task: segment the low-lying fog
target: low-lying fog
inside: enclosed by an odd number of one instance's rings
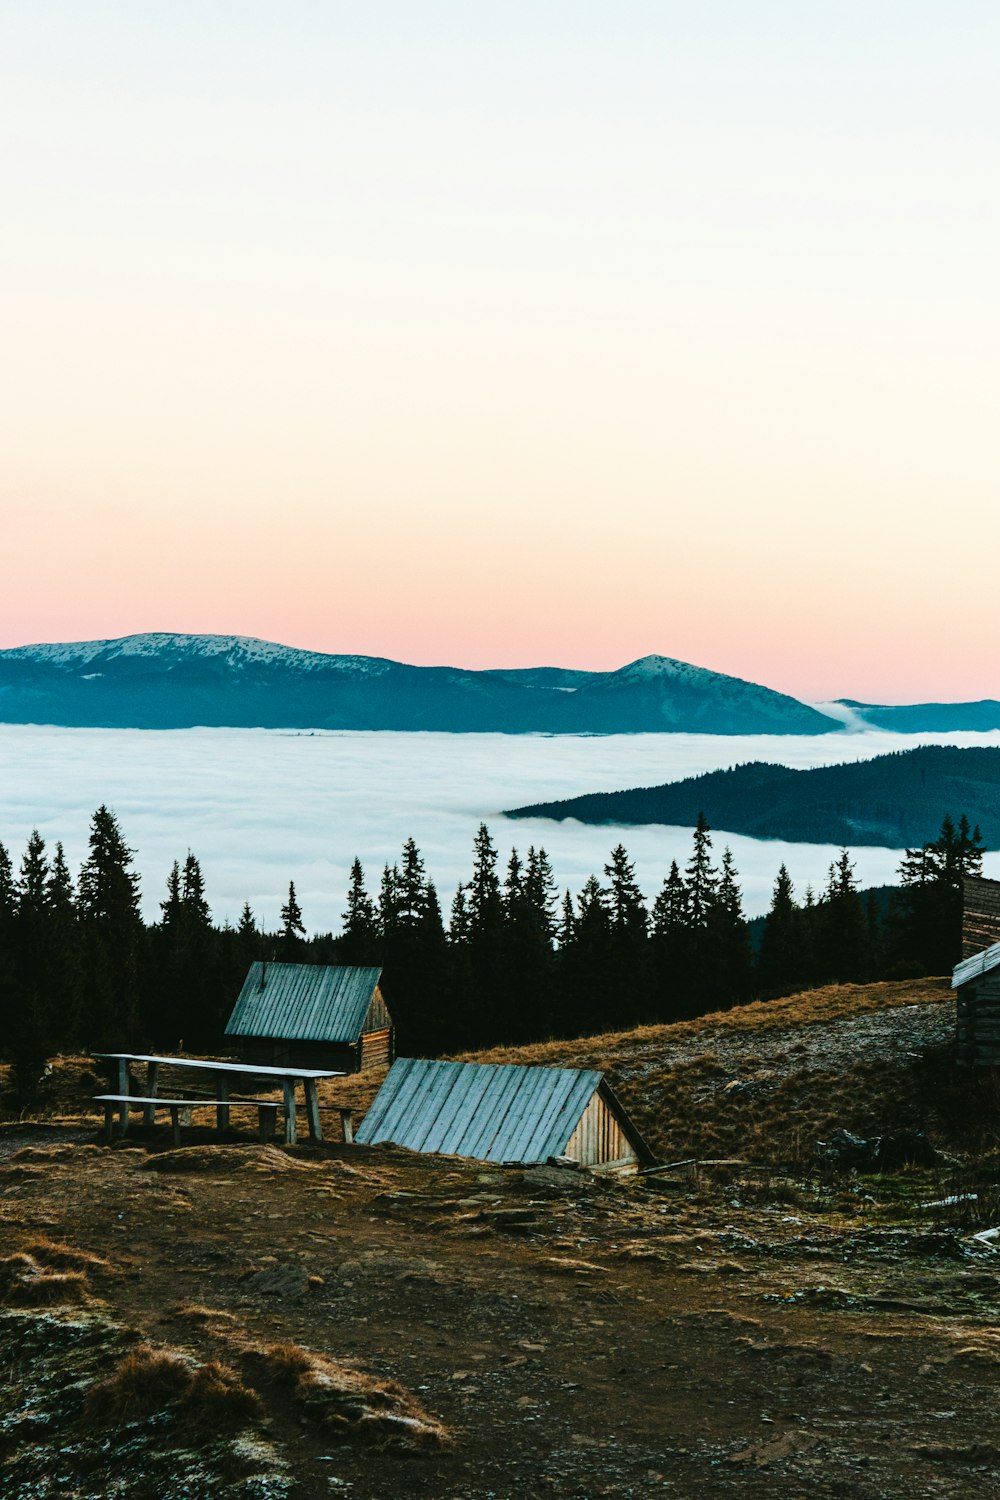
[[[654,735],[568,737],[196,729],[180,731],[106,730],[0,725],[0,838],[17,863],[33,826],[50,842],[61,837],[74,870],[84,858],[90,814],[103,801],[113,808],[138,859],[146,918],[155,917],[170,864],[191,849],[201,861],[214,918],[235,922],[246,899],[264,925],[275,925],[290,879],[294,880],[309,930],[338,930],[351,859],[360,856],[373,892],[384,863],[396,861],[403,838],[415,837],[447,911],[456,883],[469,875],[473,833],[486,820],[505,861],[511,845],[544,844],[560,884],[576,893],[591,872],[599,873],[619,837],[631,854],[647,898],[654,896],[673,858],[687,861],[691,830],[664,826],[618,829],[542,821],[505,821],[500,809],[590,791],[654,784],[759,758],[798,767],[869,757],[920,743],[1000,744],[1000,733],[908,736],[872,731],[813,737]],[[820,888],[836,849],[716,834],[716,850],[730,844],[740,872],[748,916],[766,910],[777,866],[786,861],[799,893],[808,882]],[[889,883],[899,863],[899,851],[862,847],[853,851],[862,884]],[[986,872],[1000,877],[999,854],[986,856]]]

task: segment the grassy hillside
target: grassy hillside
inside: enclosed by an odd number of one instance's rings
[[[474,1054],[475,1061],[592,1067],[604,1070],[660,1159],[739,1157],[775,1164],[802,1164],[812,1159],[814,1145],[840,1126],[865,1137],[902,1129],[923,1130],[948,1149],[981,1150],[996,1127],[995,1111],[976,1121],[971,1084],[954,1080],[951,1057],[955,1005],[946,979],[827,987],[669,1025]]]
[[[797,770],[760,761],[652,787],[592,794],[510,810],[507,817],[572,818],[585,823],[694,825],[702,811],[713,828],[760,838],[897,848],[925,843],[938,835],[943,815],[950,812],[957,819],[963,812],[981,828],[988,847],[1000,846],[1000,748],[925,746],[865,761]]]

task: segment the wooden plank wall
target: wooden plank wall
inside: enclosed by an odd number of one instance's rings
[[[387,1026],[379,1030],[368,1032],[362,1037],[360,1065],[361,1069],[376,1067],[388,1069],[392,1061],[392,1028]]]
[[[966,959],[1000,941],[1000,881],[979,877],[965,876],[963,882],[962,960]]]
[[[565,1149],[565,1154],[587,1166],[620,1161],[636,1162],[637,1158],[617,1119],[596,1089]]]
[[[956,991],[957,1058],[960,1063],[978,1067],[1000,1067],[1000,970],[993,970],[988,974],[969,981]]]

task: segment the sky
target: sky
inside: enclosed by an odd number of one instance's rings
[[[998,696],[994,591],[980,577],[999,541],[1000,207],[1000,9],[970,0],[505,0],[212,0],[0,1],[0,193],[5,222],[0,251],[0,646],[161,630],[248,634],[310,648],[470,666],[555,664],[600,670],[656,651],[818,700],[843,695],[882,702]]]

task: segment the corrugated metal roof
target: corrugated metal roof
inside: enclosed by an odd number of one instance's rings
[[[264,963],[253,962],[225,1030],[225,1035],[309,1041],[356,1043],[361,1035],[364,1020],[382,971],[378,968],[279,963]]]
[[[953,972],[952,988],[956,988],[971,979],[989,972],[1000,964],[1000,942],[958,963]]]
[[[582,1114],[604,1076],[598,1071],[521,1066],[442,1062],[436,1060],[397,1058],[355,1136],[358,1143],[390,1143],[416,1151],[447,1154],[487,1161],[519,1163],[542,1163],[550,1156],[562,1154]]]

